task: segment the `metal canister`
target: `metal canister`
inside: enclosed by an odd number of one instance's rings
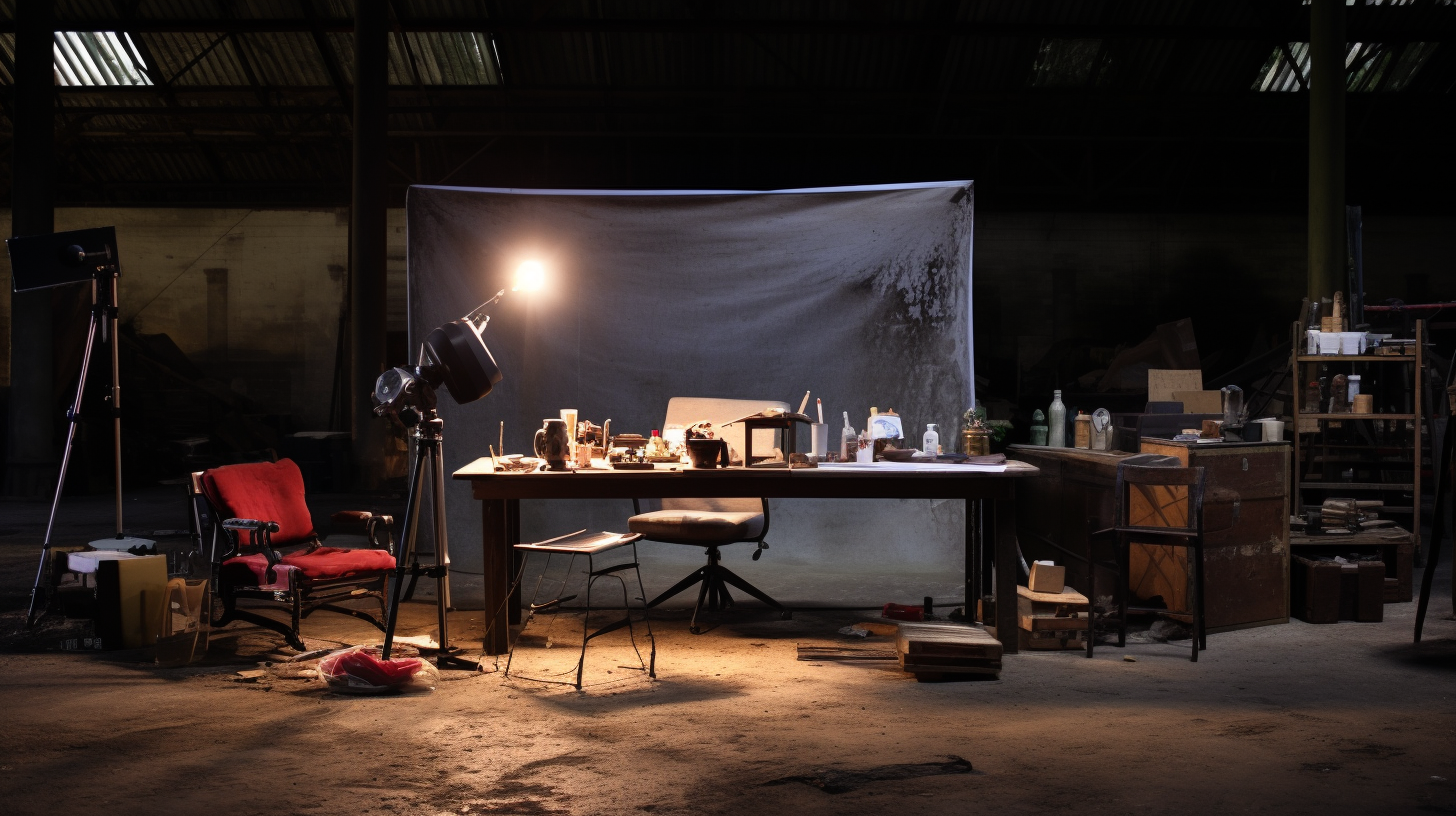
[[[974,456],[988,455],[990,446],[990,431],[982,427],[974,427],[963,430],[962,434],[963,450],[967,455]]]

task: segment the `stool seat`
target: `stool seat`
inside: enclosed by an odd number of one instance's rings
[[[642,533],[614,533],[608,532],[594,533],[580,532],[574,533],[538,542],[525,542],[514,545],[516,549],[528,552],[540,552],[565,554],[594,555],[633,543],[642,538]]]

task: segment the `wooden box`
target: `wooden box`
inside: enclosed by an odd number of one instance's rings
[[[1065,588],[1065,567],[1038,561],[1031,563],[1029,577],[1029,586],[1033,591],[1045,593],[1059,593]]]
[[[1378,622],[1383,620],[1383,600],[1385,584],[1385,564],[1373,561],[1344,564],[1296,555],[1292,557],[1291,611],[1294,616],[1309,623],[1332,623],[1342,620]]]
[[[1408,531],[1397,526],[1364,530],[1348,535],[1307,535],[1301,532],[1290,533],[1290,550],[1293,555],[1348,555],[1352,553],[1380,553],[1385,567],[1385,588],[1383,593],[1384,603],[1409,602],[1413,596],[1413,569],[1414,539]]]
[[[1085,648],[1089,610],[1088,599],[1068,586],[1058,593],[1037,592],[1023,586],[1018,586],[1018,635],[1020,648],[1032,650],[1056,650]]]
[[[998,675],[1002,664],[1003,646],[997,639],[980,627],[938,623],[900,622],[896,639],[896,649],[902,670],[915,674],[922,679],[943,675]]]
[[[1172,456],[1184,465],[1205,467],[1206,487],[1204,499],[1206,626],[1210,633],[1289,621],[1289,507],[1288,492],[1291,445],[1284,442],[1223,443],[1207,444],[1143,438],[1141,452]],[[1190,612],[1187,551],[1183,548],[1135,544],[1130,555],[1130,584],[1134,597],[1143,600],[1160,595],[1171,612],[1186,615]]]

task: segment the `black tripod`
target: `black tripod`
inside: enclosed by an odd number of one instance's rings
[[[435,579],[439,634],[437,664],[441,668],[479,670],[479,663],[460,658],[449,644],[447,612],[450,607],[449,586],[449,560],[446,527],[442,441],[443,420],[438,417],[432,393],[423,400],[427,406],[413,430],[416,450],[411,472],[411,483],[403,519],[402,538],[388,612],[382,658],[390,658],[402,593],[405,599],[412,597],[418,579],[422,576]],[[428,476],[431,491],[435,565],[420,565],[416,545],[423,487]],[[406,574],[410,577],[408,591],[402,590]],[[429,389],[423,382],[418,387]]]
[[[49,604],[50,596],[46,578],[52,559],[52,541],[57,511],[63,490],[72,453],[93,350],[99,333],[102,342],[110,346],[111,368],[111,384],[108,398],[113,425],[116,534],[111,548],[126,549],[118,544],[148,545],[154,542],[142,539],[128,539],[123,532],[121,432],[120,408],[117,285],[120,268],[114,258],[112,247],[96,252],[79,252],[78,257],[83,261],[99,261],[92,271],[92,301],[88,333],[75,395],[66,417],[70,424],[43,544],[41,558],[32,590],[26,626],[33,626]]]

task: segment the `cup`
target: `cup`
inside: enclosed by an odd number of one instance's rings
[[[533,443],[535,455],[545,460],[549,469],[555,471],[566,470],[570,448],[565,420],[558,418],[543,419],[543,427],[535,432]]]
[[[1369,394],[1358,394],[1354,396],[1352,412],[1359,414],[1368,414],[1373,412],[1373,395]]]
[[[685,442],[691,465],[694,469],[711,469],[717,467],[726,468],[730,466],[729,451],[726,440],[718,439],[689,439]]]
[[[560,417],[565,423],[568,436],[569,454],[574,461],[576,454],[578,431],[578,425],[579,413],[577,409],[560,409]]]
[[[1358,355],[1364,352],[1364,346],[1365,332],[1340,332],[1340,355]]]
[[[1341,333],[1337,332],[1321,332],[1319,338],[1319,355],[1339,355],[1341,346]]]
[[[1285,423],[1281,420],[1277,419],[1261,419],[1259,422],[1263,429],[1263,435],[1262,437],[1264,441],[1282,441]]]
[[[828,451],[828,425],[824,423],[812,423],[811,428],[811,456],[814,461],[823,461]]]

